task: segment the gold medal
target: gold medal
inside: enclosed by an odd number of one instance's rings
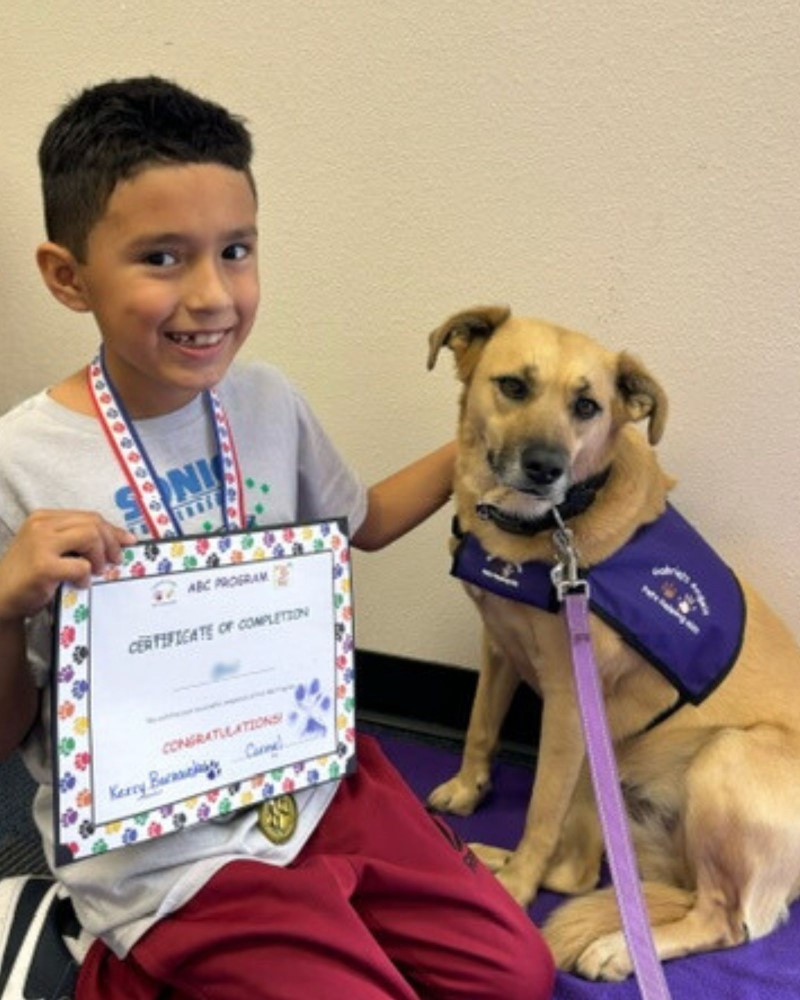
[[[258,825],[264,836],[272,843],[278,845],[288,842],[293,835],[297,826],[298,812],[296,801],[293,794],[284,794],[263,803],[259,808]]]

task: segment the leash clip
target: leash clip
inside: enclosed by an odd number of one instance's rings
[[[574,543],[574,534],[565,524],[557,508],[553,508],[552,512],[557,525],[557,529],[552,536],[557,555],[557,561],[551,571],[551,580],[560,602],[563,602],[568,594],[582,592],[588,600],[590,589],[589,581],[580,576],[577,552]]]

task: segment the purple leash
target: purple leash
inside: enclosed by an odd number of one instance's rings
[[[655,949],[622,796],[619,777],[606,717],[603,698],[591,642],[589,620],[589,582],[579,577],[577,557],[570,530],[566,528],[558,512],[554,511],[559,527],[553,537],[560,558],[552,573],[553,583],[565,609],[577,696],[588,760],[610,868],[626,941],[643,1000],[670,1000],[670,993]]]

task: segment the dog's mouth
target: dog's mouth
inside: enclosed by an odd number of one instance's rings
[[[569,475],[565,474],[549,485],[521,484],[518,479],[499,483],[484,493],[475,506],[476,513],[482,519],[493,523],[502,530],[516,534],[534,534],[556,524],[554,509],[558,510],[560,517],[564,520],[574,517],[588,509],[594,501],[596,494],[606,482],[610,474],[610,466],[600,472],[574,484],[570,484]]]
[[[493,504],[485,503],[477,503],[475,509],[480,520],[490,521],[503,530],[515,534],[534,534],[543,528],[548,516],[544,515],[536,518],[523,517]],[[553,513],[551,507],[549,513]]]
[[[571,484],[571,478],[569,457],[564,449],[542,444],[529,444],[522,448],[489,450],[485,456],[494,484],[482,497],[485,502],[501,508],[505,513],[522,519],[535,520],[563,502]]]

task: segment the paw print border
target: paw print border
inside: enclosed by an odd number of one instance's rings
[[[56,600],[54,678],[52,686],[56,845],[56,861],[59,865],[180,831],[198,823],[256,805],[269,798],[342,777],[355,769],[355,707],[353,609],[349,540],[345,518],[310,523],[272,526],[222,535],[141,542],[124,549],[122,563],[93,580],[88,590],[63,585]],[[92,679],[91,630],[92,585],[145,577],[153,578],[154,592],[167,601],[180,575],[204,568],[226,568],[288,560],[321,552],[331,552],[334,635],[335,720],[334,751],[232,782],[209,761],[206,791],[104,822],[96,822],[93,791],[92,729],[90,701]]]

